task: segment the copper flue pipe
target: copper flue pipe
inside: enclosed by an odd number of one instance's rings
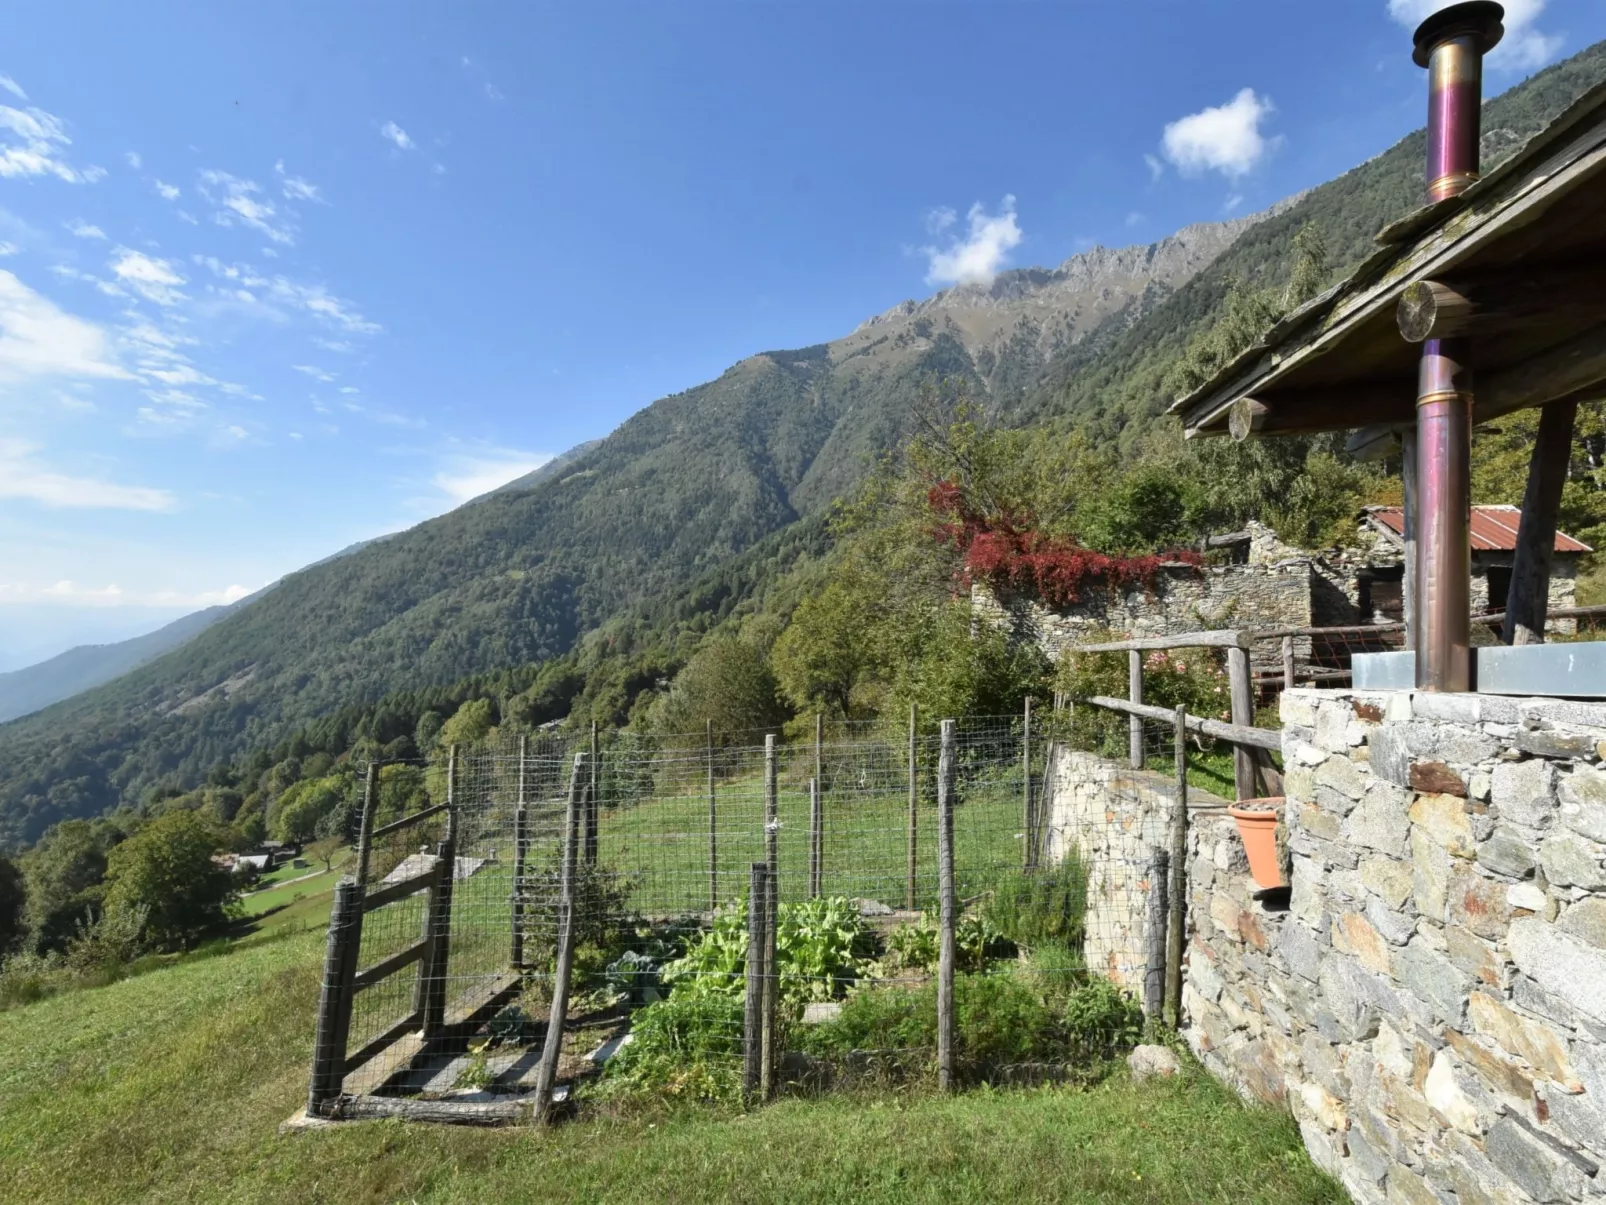
[[[1464,339],[1431,339],[1424,342],[1420,360],[1417,405],[1416,686],[1425,691],[1465,691],[1471,688],[1470,629],[1470,440],[1473,397],[1471,359]],[[1490,0],[1473,0],[1434,13],[1416,30],[1414,61],[1430,71],[1426,178],[1429,203],[1457,195],[1478,179],[1482,57],[1502,37],[1503,8]]]

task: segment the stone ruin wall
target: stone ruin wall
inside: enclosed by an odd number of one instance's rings
[[[1497,1202],[1581,1202],[1606,1199],[1606,785],[1606,706],[1468,695],[1300,690],[1282,696],[1291,890],[1259,898],[1230,817],[1195,816],[1188,877],[1190,937],[1184,1001],[1187,1039],[1207,1067],[1246,1093],[1291,1109],[1311,1153],[1365,1205],[1485,1205]]]

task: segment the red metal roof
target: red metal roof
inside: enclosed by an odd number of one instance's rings
[[[1479,551],[1515,551],[1521,508],[1509,505],[1485,505],[1472,507],[1471,524],[1471,547]],[[1404,519],[1401,508],[1385,507],[1371,510],[1370,514],[1396,534],[1403,535]],[[1585,553],[1593,551],[1589,546],[1558,530],[1555,539],[1554,551],[1569,553]]]

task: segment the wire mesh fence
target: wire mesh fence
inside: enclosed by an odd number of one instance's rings
[[[642,1092],[731,1099],[870,1076],[935,1076],[945,1081],[1076,1072],[1138,1039],[1145,1004],[1157,1012],[1166,913],[1165,833],[1174,809],[1164,772],[1136,777],[1055,737],[1056,718],[1019,715],[937,725],[833,724],[789,741],[774,733],[645,736],[621,732],[549,737],[457,754],[448,765],[388,766],[373,773],[354,953],[330,958],[323,1006],[335,1022],[321,1029],[312,1105],[358,1095],[477,1102],[531,1093],[538,1109],[576,1083],[599,1095]],[[1172,755],[1170,728],[1146,732],[1157,769]]]

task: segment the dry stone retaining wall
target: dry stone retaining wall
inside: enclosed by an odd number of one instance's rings
[[[1316,1160],[1340,1177],[1358,1201],[1410,1205],[1484,1205],[1496,1202],[1578,1202],[1606,1199],[1606,787],[1606,706],[1484,696],[1296,690],[1282,696],[1291,888],[1268,896],[1255,892],[1231,818],[1203,815],[1194,822],[1189,872],[1190,940],[1185,992],[1187,1037],[1206,1065],[1250,1094],[1290,1107]]]

